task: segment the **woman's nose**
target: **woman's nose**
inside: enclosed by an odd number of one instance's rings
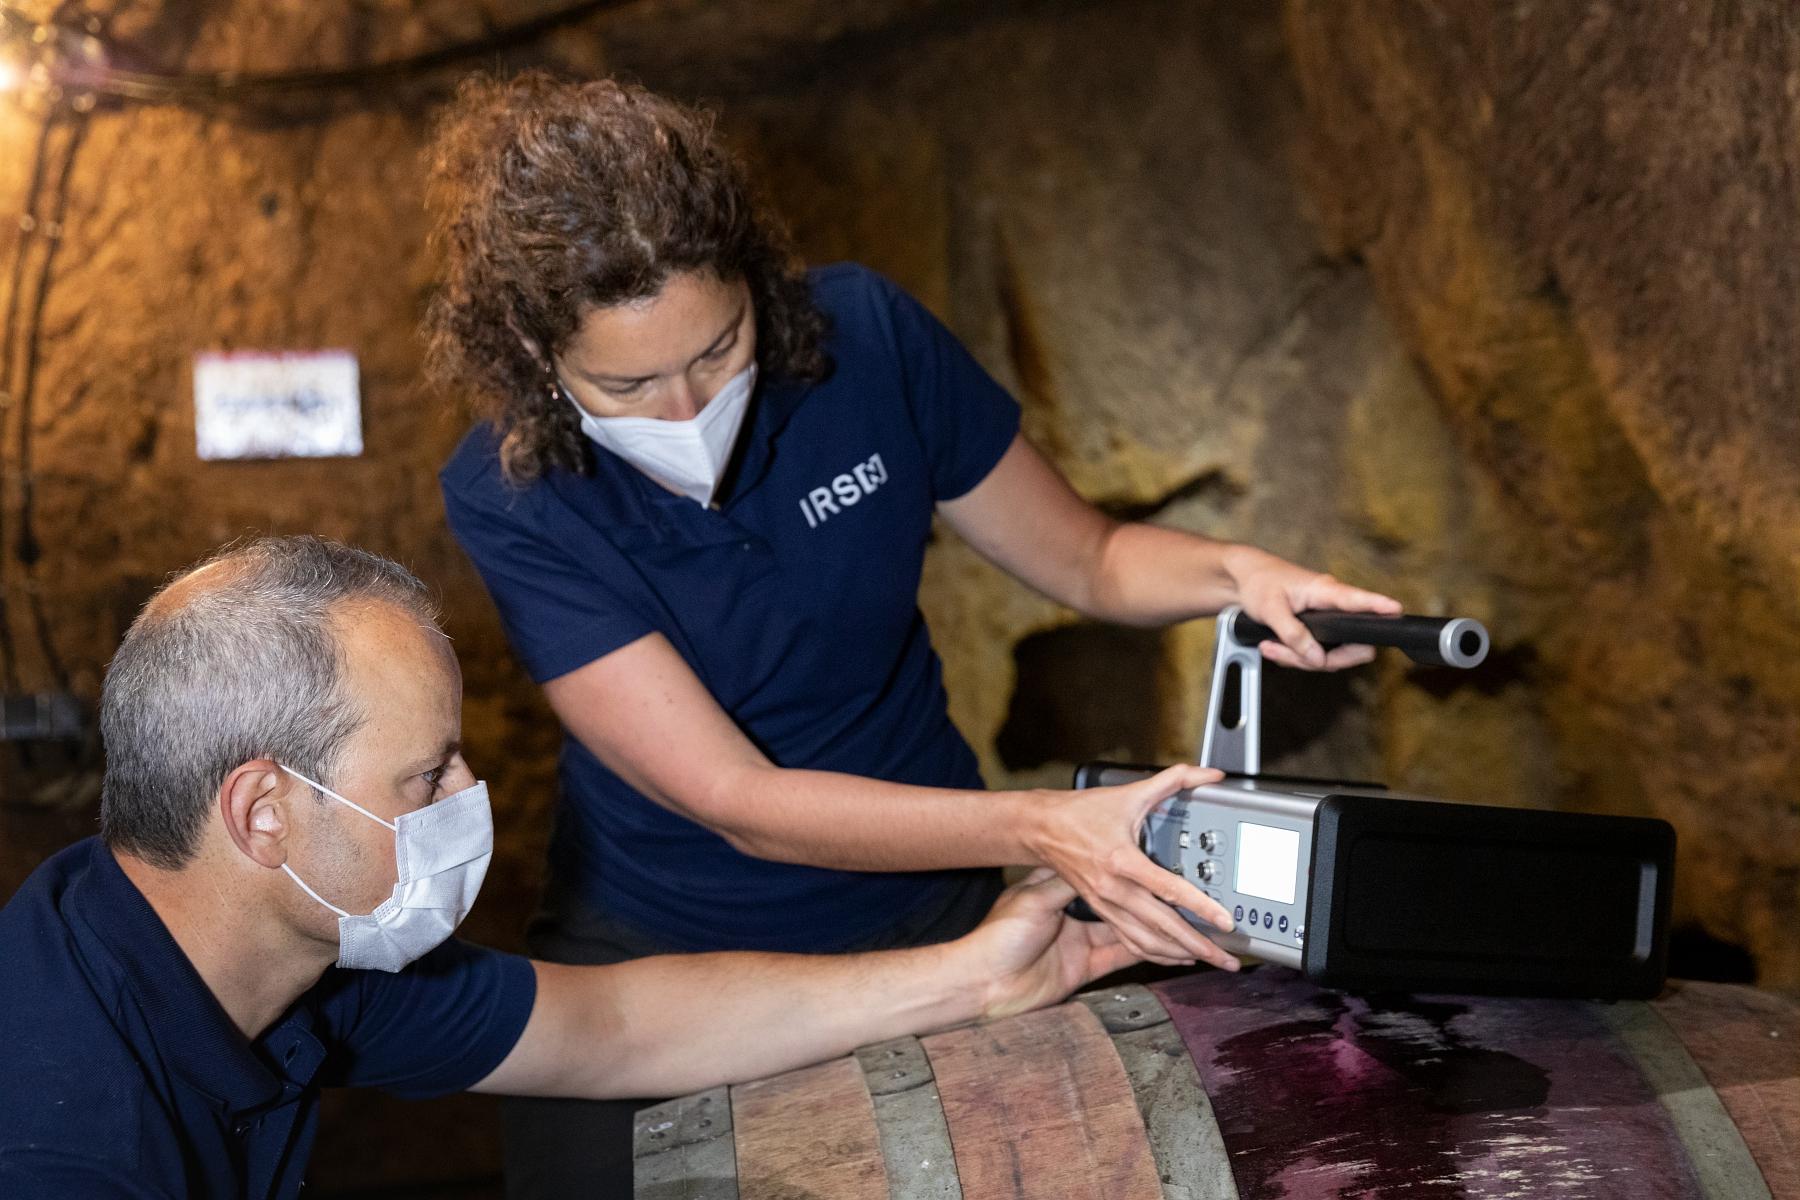
[[[670,384],[665,419],[674,420],[691,420],[705,407],[711,395],[704,390],[699,381],[685,374],[674,377]]]

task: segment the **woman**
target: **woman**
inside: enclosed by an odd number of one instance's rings
[[[986,793],[972,753],[955,729],[915,595],[934,514],[985,556],[1042,593],[1096,618],[1152,626],[1210,614],[1238,602],[1282,636],[1263,650],[1282,665],[1332,669],[1367,660],[1364,646],[1322,651],[1293,614],[1310,607],[1398,612],[1398,604],[1250,548],[1107,518],[1081,500],[1019,433],[1019,408],[929,312],[886,280],[851,264],[803,273],[705,115],[611,81],[570,86],[534,76],[466,85],[438,135],[434,194],[448,275],[428,319],[438,377],[479,397],[484,415],[441,475],[451,526],[488,584],[515,648],[567,730],[547,908],[530,933],[534,954],[596,962],[661,951],[739,948],[833,951],[949,939],[974,924],[998,890],[998,864],[1049,865],[1070,881],[1135,951],[1158,962],[1236,964],[1171,910],[1177,903],[1226,928],[1230,917],[1190,884],[1150,863],[1135,846],[1141,816],[1176,790],[1210,777],[1190,766],[1117,790]],[[558,1113],[509,1111],[509,1180],[569,1142]]]

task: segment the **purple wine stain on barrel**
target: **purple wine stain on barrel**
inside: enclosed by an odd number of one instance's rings
[[[1156,985],[1209,1095],[1242,1200],[1313,1200],[1328,1197],[1406,1197],[1412,1200],[1556,1196],[1637,1200],[1702,1196],[1672,1124],[1631,1058],[1589,1005],[1577,1002],[1466,997],[1355,996],[1322,990],[1292,971],[1263,966],[1238,976],[1210,972]]]

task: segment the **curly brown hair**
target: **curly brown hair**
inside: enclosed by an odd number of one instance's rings
[[[562,351],[589,310],[652,297],[674,273],[707,270],[726,282],[746,281],[755,306],[758,369],[771,376],[810,381],[825,375],[825,316],[817,309],[784,229],[750,189],[745,171],[718,136],[714,115],[611,80],[570,84],[535,70],[507,80],[479,76],[464,82],[438,123],[430,154],[434,244],[446,263],[446,279],[429,305],[425,321],[430,375],[436,382],[471,394],[477,411],[502,430],[501,466],[508,481],[523,486],[555,467],[587,471],[589,456],[576,414],[552,393],[546,363],[522,343],[521,334],[550,356]]]

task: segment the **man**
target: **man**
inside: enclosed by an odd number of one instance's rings
[[[912,950],[828,958],[742,953],[658,957],[605,968],[542,964],[446,939],[473,900],[492,849],[487,797],[459,753],[461,676],[421,583],[396,564],[319,538],[267,538],[224,552],[164,587],[133,624],[106,675],[101,715],[108,756],[100,835],[66,849],[41,866],[0,914],[0,1015],[8,1036],[0,1082],[0,1196],[293,1197],[301,1186],[323,1085],[376,1086],[417,1097],[463,1090],[591,1098],[676,1094],[826,1059],[866,1042],[1047,1004],[1132,958],[1106,926],[1072,923],[1060,914],[1074,890],[1045,872],[1004,895],[986,922],[960,941]]]

